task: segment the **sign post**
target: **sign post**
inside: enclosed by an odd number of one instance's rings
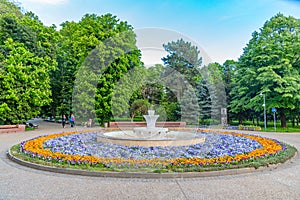
[[[276,108],[272,108],[272,110],[274,117],[274,129],[276,133],[276,113],[277,109]]]

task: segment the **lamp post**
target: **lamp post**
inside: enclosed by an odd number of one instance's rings
[[[264,112],[264,129],[266,132],[266,101],[265,94],[263,93],[261,93],[259,94],[263,96],[263,101],[264,103],[263,102]]]

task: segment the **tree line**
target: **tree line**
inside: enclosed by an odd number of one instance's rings
[[[95,119],[101,124],[116,119],[133,119],[146,112],[148,108],[153,107],[160,116],[160,120],[176,121],[183,120],[189,124],[200,125],[215,123],[220,123],[221,108],[227,107],[228,111],[228,122],[238,119],[240,124],[245,120],[252,120],[254,124],[259,124],[263,114],[262,93],[266,98],[266,110],[270,118],[271,109],[276,107],[283,127],[287,126],[288,119],[296,126],[300,120],[299,115],[300,79],[299,75],[300,63],[300,20],[291,16],[287,17],[280,13],[265,22],[259,31],[254,31],[251,39],[243,50],[242,54],[237,61],[229,60],[222,64],[214,63],[203,66],[200,50],[189,42],[180,39],[166,43],[163,47],[168,53],[162,60],[164,64],[146,68],[141,60],[141,52],[136,46],[136,38],[133,27],[127,23],[110,14],[101,15],[87,14],[78,22],[68,21],[62,23],[59,30],[53,25],[49,27],[44,25],[35,14],[31,12],[23,13],[17,5],[5,0],[0,0],[0,109],[0,123],[5,124],[20,123],[38,115],[51,116],[69,115],[75,112],[78,119],[85,121],[91,118]]]

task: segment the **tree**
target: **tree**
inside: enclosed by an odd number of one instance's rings
[[[195,126],[197,127],[199,123],[198,121],[199,119],[199,111],[198,100],[196,94],[195,95],[196,91],[191,87],[188,87],[187,90],[184,91],[183,97],[180,101],[181,111],[181,119],[187,123],[187,125],[191,126]]]
[[[14,3],[11,2],[6,0],[0,0],[0,17],[1,15],[12,14],[18,17],[22,17],[23,15],[19,6]]]
[[[157,120],[164,121],[176,121],[180,119],[180,107],[174,92],[170,89],[168,80],[165,76],[165,72],[166,68],[159,64],[155,64],[157,65],[146,68],[143,66],[138,67],[138,66],[135,67],[122,76],[115,86],[112,97],[112,106],[113,116],[119,118],[126,118],[131,117],[129,110],[131,108],[135,101],[143,100],[149,102],[149,109],[151,103],[151,108],[155,110],[160,116]]]
[[[134,101],[130,108],[131,117],[131,121],[133,121],[134,117],[137,115],[142,115],[147,114],[148,108],[149,110],[150,105],[148,101],[144,99],[139,99]]]
[[[206,125],[205,120],[210,119],[211,117],[211,100],[209,91],[206,78],[205,80],[203,77],[198,83],[197,90],[198,88],[198,105],[199,103],[201,125]]]
[[[125,118],[132,117],[130,110],[132,106],[135,101],[143,99],[144,100],[148,100],[147,98],[143,96],[141,88],[147,83],[145,83],[147,76],[147,69],[143,66],[135,66],[135,67],[122,76],[116,84],[113,91],[112,96],[112,114],[114,118]]]
[[[46,105],[51,102],[50,96],[51,94],[49,82],[49,72],[56,68],[55,35],[56,31],[51,27],[44,26],[34,14],[30,12],[23,15],[18,7],[12,4],[1,1],[0,6],[5,9],[0,16],[0,51],[1,81],[1,98],[0,102],[1,108],[1,119],[6,123],[18,123],[29,119],[40,113],[41,107]],[[19,108],[22,104],[22,110]],[[13,12],[6,12],[9,10]]]
[[[300,76],[299,72],[300,66],[300,20],[290,17],[286,17],[281,14],[277,14],[265,23],[259,32],[254,32],[242,55],[239,59],[239,63],[237,71],[236,84],[232,91],[233,99],[231,106],[233,112],[241,113],[251,109],[251,110],[263,112],[261,92],[266,95],[266,107],[268,111],[274,107],[278,109],[281,121],[281,126],[286,128],[286,114],[291,110],[295,109],[300,97],[299,93],[300,89]]]
[[[24,44],[15,42],[10,38],[4,43],[7,52],[7,56],[0,55],[0,61],[1,65],[0,72],[0,120],[5,122],[5,124],[18,123],[31,118],[39,114],[42,106],[49,104],[51,91],[50,90],[50,80],[48,74],[49,71],[52,67],[48,65],[47,59],[36,56],[25,48]]]
[[[116,86],[123,76],[136,66],[141,66],[140,57],[140,52],[136,49],[135,42],[135,36],[132,30],[116,35],[99,44],[86,59],[79,70],[76,77],[73,95],[73,105],[78,117],[80,116],[83,118],[90,116],[97,117],[100,123],[102,124],[109,121],[113,115],[112,100],[112,96]],[[120,113],[120,109],[116,112]]]
[[[225,87],[223,82],[222,71],[222,66],[217,63],[210,63],[209,65],[205,66],[201,69],[201,79],[197,85],[198,95],[198,100],[200,109],[200,113],[202,124],[204,124],[204,119],[211,119],[211,123],[215,123],[219,124],[221,119],[221,108],[227,108],[226,98]]]
[[[191,42],[187,42],[182,39],[176,40],[163,45],[164,48],[169,54],[161,60],[165,63],[164,82],[168,90],[166,90],[170,95],[166,96],[173,96],[173,99],[168,98],[168,101],[173,102],[170,106],[170,108],[166,108],[167,114],[167,118],[175,119],[181,116],[182,119],[185,118],[189,121],[188,123],[199,121],[194,119],[192,120],[186,118],[185,114],[183,114],[183,103],[191,104],[187,100],[181,99],[186,97],[184,93],[189,87],[196,89],[198,82],[200,79],[200,67],[202,63],[202,59],[203,58],[199,57],[200,52],[197,46],[192,45]],[[177,112],[172,115],[169,113],[172,111]],[[197,95],[197,94],[191,93],[188,95]],[[185,105],[188,107],[190,105]],[[199,111],[199,109],[196,110]]]
[[[109,65],[101,75],[98,84],[96,94],[96,113],[100,123],[109,122],[113,116],[112,113],[112,105],[111,101],[113,92],[117,83],[121,77],[125,74],[131,69],[137,66],[141,65],[140,60],[141,55],[139,50],[135,50],[128,54],[124,54],[118,57],[114,62]],[[135,46],[135,43],[130,44]],[[119,45],[124,45],[123,43]]]
[[[230,94],[235,83],[234,82],[234,77],[236,74],[237,65],[238,63],[236,61],[232,60],[227,60],[223,63],[222,68],[222,77],[225,89],[226,95],[226,99],[228,103],[231,102],[232,96],[231,98],[231,94]],[[230,107],[228,107],[227,116],[227,121],[230,122],[233,117],[234,117],[232,111],[231,113]]]
[[[139,53],[136,49],[135,44],[135,37],[132,30],[132,27],[125,22],[120,21],[117,17],[110,14],[99,16],[92,14],[87,14],[78,22],[64,22],[60,31],[62,37],[59,43],[59,49],[61,53],[61,57],[59,63],[60,69],[57,73],[57,77],[61,77],[61,84],[63,89],[56,98],[60,99],[56,102],[62,102],[63,99],[73,99],[70,106],[73,112],[77,111],[77,119],[84,118],[97,115],[100,122],[108,121],[112,115],[111,110],[111,94],[116,83],[128,70],[134,66],[138,66],[136,59],[139,63]],[[56,111],[59,105],[54,105]]]
[[[199,51],[197,46],[193,46],[190,42],[186,42],[182,39],[180,39],[175,42],[173,41],[163,45],[164,49],[169,53],[166,57],[162,58],[163,63],[164,62],[165,66],[174,69],[180,73],[178,74],[182,74],[189,83],[190,84],[195,87],[199,74],[199,70],[202,63],[202,57],[199,57],[200,51]]]

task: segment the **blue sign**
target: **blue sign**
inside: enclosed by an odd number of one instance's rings
[[[278,111],[277,110],[276,108],[272,108],[272,112],[274,113]]]

